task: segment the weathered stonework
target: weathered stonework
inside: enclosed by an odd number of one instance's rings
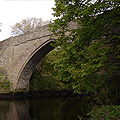
[[[35,30],[30,33],[19,35],[20,36],[11,37],[1,42],[0,43],[0,67],[6,70],[6,74],[11,83],[13,83],[11,87],[11,90],[22,89],[20,90],[26,89],[29,85],[29,80],[36,66],[39,62],[47,53],[53,49],[54,48],[50,45],[51,43],[55,38],[51,38],[50,40],[50,35],[53,34],[49,31],[48,30],[48,26],[47,25],[40,27],[41,28]],[[75,23],[71,23],[69,27],[69,29],[77,26],[77,24]]]

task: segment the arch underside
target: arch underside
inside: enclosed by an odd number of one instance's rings
[[[16,86],[16,90],[27,90],[25,89],[29,88],[29,79],[30,79],[33,72],[36,68],[36,67],[38,64],[42,59],[43,57],[44,59],[44,56],[52,50],[55,48],[49,44],[51,44],[51,42],[50,42],[48,43],[41,48],[32,56],[23,69],[20,75]]]

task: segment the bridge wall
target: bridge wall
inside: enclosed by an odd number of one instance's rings
[[[52,34],[49,30],[48,32],[48,27],[49,26],[45,25],[34,31],[26,34],[18,35],[20,36],[11,37],[1,42],[0,43],[0,67],[4,69],[4,74],[7,76],[11,83],[13,83],[11,86],[11,90],[20,89],[26,89],[28,86],[29,88],[29,80],[36,66],[39,62],[47,53],[53,49],[53,47],[49,44],[56,38],[51,38],[50,40],[50,35]],[[76,28],[77,24],[75,23],[70,23],[69,29],[74,28]],[[65,33],[68,34],[70,33]]]
[[[48,26],[43,26],[35,31],[28,34],[20,35],[15,37],[11,37],[1,42],[0,43],[0,67],[4,69],[6,74],[4,75],[7,75],[9,80],[13,83],[11,88],[14,89],[16,89],[17,84],[20,88],[26,88],[28,86],[29,80],[30,77],[34,69],[33,68],[27,71],[27,74],[30,73],[29,77],[26,76],[25,82],[19,82],[19,86],[17,83],[20,78],[22,71],[26,65],[32,57],[37,51],[43,47],[48,44],[48,49],[50,45],[49,43],[53,40],[49,40],[51,33],[47,30]],[[29,68],[31,68],[32,63],[30,64],[29,62]],[[44,57],[45,53],[43,56]],[[25,75],[24,76],[25,78]]]

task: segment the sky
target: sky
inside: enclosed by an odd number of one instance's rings
[[[2,26],[1,24],[0,28],[2,32],[0,32],[0,41],[4,40],[10,37],[11,36],[10,32],[11,30],[10,26],[12,26],[17,22],[19,22],[24,19],[32,17],[41,18],[44,20],[42,21],[51,20],[49,19],[54,19],[52,15],[53,11],[51,8],[53,8],[55,3],[54,0],[0,0],[0,23],[2,23]]]

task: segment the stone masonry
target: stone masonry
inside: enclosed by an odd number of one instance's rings
[[[11,86],[11,90],[21,90],[25,89],[29,87],[29,80],[36,66],[40,61],[47,53],[53,49],[54,48],[50,45],[51,43],[55,38],[51,38],[50,40],[50,35],[52,34],[48,29],[48,27],[49,26],[45,25],[36,30],[26,34],[18,35],[20,36],[11,37],[1,42],[0,43],[0,67],[4,69],[5,73],[12,84]],[[69,27],[72,28],[76,27],[77,26],[75,23],[71,23]]]

